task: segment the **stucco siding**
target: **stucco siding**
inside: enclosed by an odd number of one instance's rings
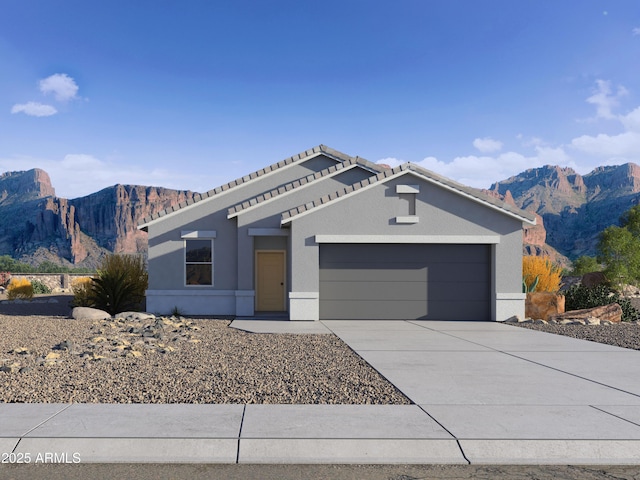
[[[148,225],[149,239],[148,261],[149,267],[149,290],[180,289],[214,289],[233,290],[238,288],[238,237],[236,222],[227,219],[227,209],[245,200],[312,173],[336,164],[336,160],[320,155],[299,163],[286,166],[219,194],[186,207],[175,213],[154,221]],[[210,287],[185,287],[184,282],[184,241],[181,237],[181,232],[186,230],[199,230],[216,231],[217,235],[214,241],[214,285]]]

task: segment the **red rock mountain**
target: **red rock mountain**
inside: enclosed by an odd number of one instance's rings
[[[70,200],[57,197],[47,172],[37,169],[24,172],[8,172],[0,175],[0,255],[7,255],[34,264],[47,260],[60,264],[94,267],[107,252],[146,253],[147,242],[146,233],[137,230],[137,226],[144,217],[193,197],[195,192],[171,190],[160,187],[116,185],[87,196]],[[530,254],[547,254],[566,266],[569,258],[595,253],[599,233],[606,227],[617,223],[622,213],[640,202],[640,166],[630,163],[625,165],[599,167],[587,175],[581,176],[572,169],[553,166],[530,169],[510,178],[495,183],[486,192],[538,215],[538,225],[524,229],[524,251]]]
[[[65,265],[95,267],[106,252],[146,253],[147,245],[146,233],[136,229],[142,218],[193,197],[194,192],[172,190],[159,187],[116,185],[87,196],[71,200],[56,197],[47,173],[37,168],[24,172],[10,172],[0,175],[0,255],[9,255],[31,264],[38,264],[46,260]]]
[[[599,233],[610,225],[618,224],[620,216],[627,210],[640,202],[640,167],[632,162],[623,165],[599,167],[584,176],[579,175],[573,169],[549,166],[528,170],[508,179],[498,182],[491,186],[490,191],[499,196],[511,197],[518,207],[538,214],[542,217],[546,233],[546,244],[552,247],[565,256],[573,258],[583,255],[595,255]],[[525,235],[534,246],[541,238],[534,239],[530,236]]]

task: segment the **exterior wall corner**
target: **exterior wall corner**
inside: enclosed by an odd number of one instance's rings
[[[291,321],[319,321],[319,292],[289,292],[289,306],[290,310],[289,315]]]
[[[525,319],[525,302],[526,294],[520,293],[496,293],[495,302],[495,314],[494,321],[504,321],[514,316],[516,316],[521,319]]]

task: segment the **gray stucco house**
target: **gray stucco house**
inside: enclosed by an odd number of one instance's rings
[[[390,169],[321,145],[241,178],[143,220],[139,228],[149,232],[147,310],[166,314],[177,307],[184,314],[253,316],[261,312],[280,312],[291,320],[368,319],[504,320],[514,315],[524,316],[524,296],[521,292],[522,272],[522,226],[536,223],[533,215],[410,163]]]

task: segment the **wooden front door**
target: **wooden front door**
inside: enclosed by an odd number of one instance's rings
[[[285,251],[256,251],[256,311],[285,311]]]

